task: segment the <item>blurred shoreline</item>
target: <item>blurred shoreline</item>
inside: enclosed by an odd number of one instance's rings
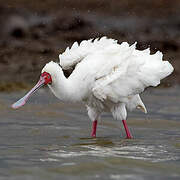
[[[120,42],[126,41],[131,44],[137,41],[137,49],[144,49],[150,47],[152,53],[160,50],[164,55],[164,60],[170,61],[175,69],[174,73],[163,81],[162,86],[167,87],[175,85],[180,83],[180,15],[180,2],[176,0],[172,1],[169,0],[147,1],[138,0],[134,2],[122,0],[123,1],[113,1],[104,0],[100,1],[94,0],[83,1],[63,0],[60,1],[56,0],[51,1],[49,0],[44,1],[38,0],[36,2],[25,0],[4,1],[0,0],[0,24],[2,28],[0,30],[0,70],[1,74],[0,87],[0,91],[13,91],[28,88],[38,80],[42,67],[50,60],[58,61],[58,55],[64,51],[67,46],[71,46],[74,41],[80,42],[85,39],[95,38],[105,36],[116,39]]]

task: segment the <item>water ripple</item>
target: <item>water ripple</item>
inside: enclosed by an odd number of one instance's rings
[[[151,145],[139,145],[119,146],[107,147],[92,145],[84,145],[83,148],[85,149],[81,150],[77,149],[73,149],[73,151],[68,149],[66,150],[57,150],[52,152],[48,152],[49,155],[53,157],[64,158],[68,158],[84,156],[102,157],[120,157],[132,159],[141,160],[145,160],[153,162],[160,162],[172,160],[176,160],[180,159],[177,155],[178,154],[169,151],[167,146],[163,145],[155,145],[157,146]]]

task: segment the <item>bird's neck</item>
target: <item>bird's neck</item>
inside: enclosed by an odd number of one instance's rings
[[[52,76],[54,83],[53,81],[52,85],[49,85],[50,88],[56,97],[63,101],[68,102],[68,101],[71,102],[76,102],[80,100],[80,99],[77,95],[76,93],[77,89],[76,87],[71,80],[67,79],[64,75],[63,71],[62,71],[61,67],[57,67],[59,68],[57,69],[55,74],[53,78]]]

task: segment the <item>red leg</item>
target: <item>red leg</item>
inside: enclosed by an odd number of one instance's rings
[[[126,120],[122,120],[126,133],[126,135],[127,137],[125,138],[129,139],[133,138],[129,130],[127,125]]]
[[[97,120],[96,120],[94,121],[93,121],[92,125],[92,129],[91,136],[95,138],[96,136],[97,122]]]

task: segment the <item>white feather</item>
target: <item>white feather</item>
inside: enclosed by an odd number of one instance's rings
[[[58,64],[51,62],[45,66],[43,70],[51,74],[53,82],[49,86],[55,95],[62,100],[67,101],[83,101],[87,106],[89,115],[92,120],[100,116],[101,112],[106,111],[110,111],[116,119],[121,120],[127,116],[126,108],[131,111],[135,108],[139,108],[146,112],[146,109],[139,95],[139,93],[143,92],[146,87],[151,86],[157,86],[160,82],[160,80],[171,74],[173,70],[172,65],[167,61],[162,61],[163,55],[159,51],[152,55],[150,55],[150,50],[148,49],[141,51],[136,49],[136,43],[131,46],[126,42],[118,44],[116,40],[104,38],[99,39],[83,41],[78,47],[76,42],[69,51],[68,47],[65,52],[59,55],[60,59],[60,64],[63,69],[67,69],[76,64],[76,66],[69,78],[65,78],[62,69]]]
[[[102,37],[100,40],[96,39],[93,41],[92,39],[88,40],[83,40],[77,48],[74,48],[74,44],[73,46],[70,50],[68,49],[63,53],[59,55],[60,63],[63,69],[68,69],[70,68],[81,61],[82,60],[87,56],[90,54],[95,52],[96,51],[102,50],[110,45],[117,43],[117,41],[112,39],[107,39],[106,37]]]
[[[72,44],[71,51],[73,49],[77,49],[78,47],[78,43],[76,42],[74,42],[73,46]]]
[[[65,51],[65,53],[69,53],[69,49],[70,50],[68,46]]]

